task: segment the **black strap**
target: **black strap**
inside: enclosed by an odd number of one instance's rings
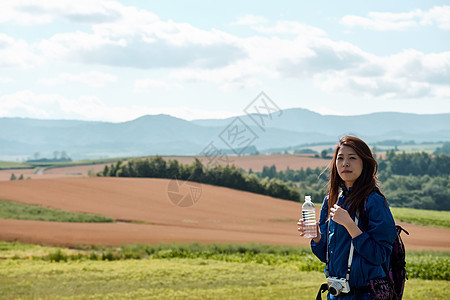
[[[355,294],[355,298],[356,300],[360,298],[362,295],[370,292],[370,288],[367,286],[361,286],[363,287],[359,287],[353,288]]]
[[[397,227],[401,230],[398,230],[398,235],[400,235],[401,231],[405,232],[405,234],[409,235],[409,232],[404,229],[404,228],[399,225],[396,225],[396,227]]]
[[[369,293],[370,290],[368,286],[362,286],[360,287],[351,287],[349,293],[341,293],[340,296],[342,297],[346,296],[355,295],[355,300],[360,299],[361,296],[366,293]],[[321,295],[323,293],[327,291],[328,291],[328,283],[325,283],[320,286],[320,287],[316,297],[316,300],[322,300]]]
[[[328,283],[323,283],[320,287],[320,288],[316,297],[316,300],[322,300],[321,293],[323,293],[327,291],[328,291]]]

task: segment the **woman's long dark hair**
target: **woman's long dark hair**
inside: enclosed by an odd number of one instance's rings
[[[365,142],[358,138],[350,136],[346,136],[341,138],[335,150],[333,158],[330,164],[330,171],[329,192],[328,206],[329,212],[331,207],[337,202],[341,188],[346,185],[338,173],[336,165],[336,161],[338,153],[341,147],[345,145],[351,147],[362,160],[363,164],[362,173],[353,184],[351,194],[350,192],[343,206],[350,202],[348,212],[353,215],[361,206],[370,193],[374,190],[384,197],[380,191],[377,176],[378,165],[369,147]]]

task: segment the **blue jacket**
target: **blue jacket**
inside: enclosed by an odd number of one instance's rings
[[[367,285],[368,280],[383,277],[385,274],[381,265],[384,263],[389,267],[389,260],[392,249],[392,245],[397,235],[394,220],[386,201],[382,196],[373,191],[369,196],[366,203],[366,216],[368,220],[368,225],[365,229],[363,223],[360,219],[358,226],[363,233],[353,239],[344,227],[330,219],[328,240],[329,246],[329,272],[330,276],[342,278],[346,278],[350,242],[352,241],[355,249],[354,252],[349,281],[350,287],[365,286]],[[319,224],[321,235],[321,239],[319,243],[311,242],[311,247],[313,252],[322,262],[326,262],[326,253],[327,247],[326,243],[328,224],[328,195],[324,200],[321,210]],[[341,195],[337,203],[341,208],[346,199],[345,195]],[[355,215],[351,215],[352,219],[355,220]],[[348,204],[343,208],[348,210]],[[336,298],[329,295],[329,299]]]

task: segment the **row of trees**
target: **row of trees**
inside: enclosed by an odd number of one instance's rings
[[[136,159],[125,162],[120,161],[110,166],[105,166],[104,170],[97,175],[102,176],[135,177],[174,178],[221,186],[263,194],[283,199],[299,201],[301,195],[312,195],[313,201],[320,202],[327,193],[328,172],[322,168],[294,170],[289,169],[278,171],[274,165],[269,167],[265,166],[261,172],[245,171],[234,166],[215,166],[211,168],[205,168],[197,158],[193,164],[180,164],[175,160],[165,161],[160,155],[146,159]],[[383,191],[392,206],[430,209],[439,210],[450,210],[450,155],[430,155],[424,152],[418,153],[404,153],[397,154],[393,151],[389,151],[384,159],[379,158],[379,177]]]
[[[393,150],[388,152],[384,159],[378,158],[379,171],[378,176],[380,180],[382,190],[392,206],[429,209],[438,210],[450,210],[450,155],[430,155],[424,152],[406,153],[397,153]],[[262,172],[255,172],[260,177],[277,178],[284,181],[291,181],[299,187],[299,194],[312,195],[313,199],[322,199],[327,193],[328,172],[320,168],[301,170],[291,170],[277,171],[275,166],[270,167],[264,167]]]
[[[426,175],[435,176],[448,175],[450,172],[450,156],[445,154],[435,155],[432,156],[425,152],[417,152],[409,153],[403,152],[397,155],[394,149],[386,152],[386,159],[379,159],[379,171],[386,173],[383,175],[388,176],[393,174],[398,175],[408,175],[421,176]]]
[[[68,156],[66,151],[54,151],[53,154],[53,158],[50,158],[40,157],[40,153],[39,152],[35,152],[33,158],[29,158],[26,162],[68,162],[73,160]]]
[[[289,200],[298,200],[300,196],[298,189],[294,184],[275,178],[260,178],[255,174],[247,173],[233,165],[222,166],[218,165],[210,168],[205,168],[197,158],[192,164],[181,164],[176,160],[170,160],[167,162],[160,156],[156,156],[148,159],[136,159],[130,160],[125,163],[120,161],[110,166],[105,166],[104,170],[97,175],[102,176],[133,177],[168,178],[176,178],[179,180],[186,180],[232,188],[252,192]]]
[[[310,168],[295,170],[289,169],[277,171],[275,165],[269,166],[271,167],[264,166],[262,172],[255,172],[249,171],[262,179],[266,178],[271,179],[277,179],[288,184],[296,188],[300,195],[311,195],[313,202],[321,202],[326,192],[329,179],[329,173],[323,168],[318,167],[314,169]],[[298,200],[303,201],[303,199],[291,199],[294,200]]]
[[[416,176],[410,175],[406,176],[398,175],[393,175],[382,183],[382,190],[392,206],[439,210],[450,210],[450,176],[435,176],[433,177],[428,175],[420,176]]]
[[[435,150],[434,154],[445,154],[450,155],[450,142],[446,142],[441,146],[443,147],[439,147]]]
[[[406,153],[404,152],[395,154],[393,151],[388,151],[385,159],[379,161],[380,172],[379,177],[382,184],[383,191],[390,203],[394,206],[429,209],[440,210],[450,210],[450,156],[443,154],[433,155],[423,152]]]
[[[262,178],[266,177],[273,178],[277,178],[283,181],[290,181],[299,182],[313,180],[317,180],[318,177],[323,176],[328,179],[328,173],[324,172],[324,168],[318,167],[314,169],[309,168],[297,170],[293,170],[288,167],[286,170],[277,171],[275,165],[269,166],[271,167],[264,166],[262,172],[254,172],[250,169],[249,173],[253,173]]]

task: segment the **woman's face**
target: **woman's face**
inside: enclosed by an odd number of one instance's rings
[[[351,147],[345,145],[339,148],[336,160],[336,167],[339,175],[344,182],[346,187],[348,188],[352,187],[354,183],[361,174],[363,169],[363,162],[362,160]]]

